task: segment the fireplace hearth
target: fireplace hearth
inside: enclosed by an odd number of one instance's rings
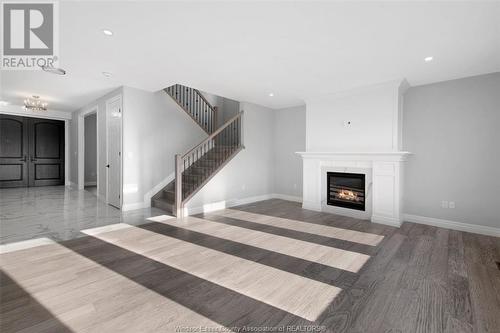
[[[365,211],[365,199],[366,195],[365,190],[365,175],[363,174],[338,172],[327,172],[327,203],[328,205]]]

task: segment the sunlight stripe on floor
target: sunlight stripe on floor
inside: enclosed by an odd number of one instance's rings
[[[340,292],[340,288],[287,272],[272,267],[215,250],[144,229],[135,227],[120,231],[127,234],[126,240],[115,233],[104,233],[93,236],[109,243],[123,248],[211,282],[308,320],[315,321]],[[143,241],[147,238],[148,242]]]
[[[191,309],[151,290],[146,286],[141,285],[110,269],[57,243],[53,242],[44,248],[31,248],[14,253],[0,254],[0,268],[26,293],[73,332],[109,332],[122,330],[129,332],[174,332],[176,326],[186,326],[195,325],[218,328],[223,326]],[[21,332],[56,332],[52,320],[45,320]],[[35,312],[17,315],[12,311],[8,313],[19,321],[35,321],[38,319],[29,317],[39,314]],[[127,231],[122,228],[106,235],[124,235]],[[62,263],[57,267],[53,267],[55,258]],[[54,254],[52,261],[46,259],[47,254]],[[21,303],[16,302],[16,307],[21,308]],[[10,323],[2,322],[4,328]],[[4,313],[3,321],[9,317]],[[12,292],[12,285],[8,288]],[[227,332],[221,328],[220,332]]]
[[[162,222],[176,227],[194,231],[229,240],[252,246],[317,263],[352,272],[357,273],[362,266],[367,262],[370,256],[355,252],[317,244],[268,233],[220,223],[214,221],[193,217],[188,217],[182,220],[166,220]]]
[[[290,219],[271,216],[230,209],[226,209],[214,213],[217,215],[238,219],[251,222],[283,228],[310,234],[339,239],[362,244],[374,246],[378,245],[383,240],[384,236],[371,233],[363,232],[323,225]]]
[[[30,239],[28,240],[10,243],[0,245],[0,254],[3,254],[21,250],[27,249],[44,245],[48,245],[53,244],[56,242],[46,237],[42,237],[40,238]]]

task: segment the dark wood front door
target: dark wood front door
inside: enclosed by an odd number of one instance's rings
[[[28,185],[28,153],[29,146],[28,139],[28,125],[26,118],[17,116],[0,115],[0,187],[19,187]]]
[[[64,185],[64,122],[55,120],[0,115],[0,187],[38,186],[55,185]]]
[[[64,122],[60,121],[44,119],[31,118],[29,121],[29,143],[30,149],[29,182],[29,186],[64,185]]]

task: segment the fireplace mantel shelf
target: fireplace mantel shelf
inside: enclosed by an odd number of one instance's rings
[[[327,160],[340,159],[373,160],[377,160],[381,161],[385,160],[390,161],[402,161],[406,160],[408,156],[412,154],[412,153],[405,151],[385,151],[371,152],[349,151],[323,152],[317,152],[310,151],[306,152],[295,152],[299,155],[304,159],[322,159]]]

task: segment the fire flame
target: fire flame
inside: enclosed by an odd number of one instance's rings
[[[337,195],[338,198],[347,200],[358,201],[358,197],[357,196],[353,191],[349,190],[342,189]]]

